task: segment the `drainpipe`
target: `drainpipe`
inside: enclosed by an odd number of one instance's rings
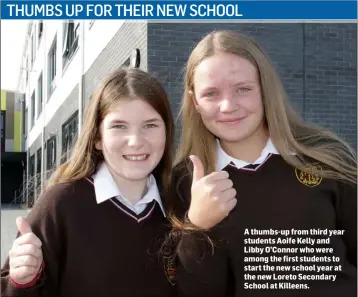
[[[27,131],[27,137],[25,145],[26,149],[26,208],[28,208],[29,193],[29,150],[30,148],[28,144],[29,142],[30,135],[30,131],[29,116],[31,108],[30,104],[28,102],[28,110],[27,117],[26,121],[27,121],[26,125]],[[26,65],[25,66],[26,71],[28,76],[28,79],[27,84],[25,88],[26,91],[25,100],[32,101],[30,97],[29,99],[30,93],[31,73],[29,68],[28,70],[27,60],[25,60]],[[26,51],[27,53],[28,49],[27,51],[29,44],[29,35],[31,31],[32,25],[33,22],[30,21],[27,28],[26,37],[27,38],[25,43]],[[26,109],[26,101],[25,102],[25,111]]]
[[[46,116],[46,104],[48,100],[47,95],[48,97],[47,80],[48,75],[47,70],[48,72],[47,63],[47,53],[46,42],[47,22],[44,21],[43,26],[43,34],[42,38],[43,54],[44,59],[43,63],[42,78],[42,96],[43,100],[42,105],[42,122],[41,145],[41,174],[40,178],[41,182],[41,193],[43,190],[43,186],[45,178],[45,168],[44,163],[45,153],[44,149],[45,145],[45,138]]]
[[[27,117],[25,120],[27,121],[26,125],[27,133],[27,138],[25,143],[26,151],[26,207],[28,210],[29,202],[29,186],[31,186],[29,183],[29,154],[30,146],[29,146],[30,130],[29,118],[31,108],[30,107],[29,109],[30,105],[28,102],[27,108],[28,112],[27,113]],[[26,69],[28,77],[28,80],[26,88],[26,92],[25,99],[26,97],[28,101],[29,100],[30,88],[31,74],[28,69]],[[26,109],[26,101],[25,103],[25,111]]]
[[[78,108],[78,130],[77,134],[78,136],[81,132],[82,128],[83,116],[84,96],[84,44],[85,46],[84,38],[85,28],[84,30],[85,21],[81,19],[80,24],[80,32],[79,41],[80,61],[80,66],[79,83],[79,87]]]

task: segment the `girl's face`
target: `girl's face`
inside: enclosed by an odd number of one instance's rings
[[[139,181],[147,179],[147,178],[159,163],[164,153],[166,138],[166,130],[164,121],[157,111],[152,108],[148,103],[140,99],[133,100],[129,99],[120,102],[106,115],[101,124],[100,129],[100,134],[101,138],[96,144],[96,148],[102,151],[105,160],[111,172],[115,174],[118,178],[130,181]]]
[[[194,77],[194,94],[193,98],[196,109],[201,115],[202,120],[207,129],[216,136],[225,142],[238,142],[246,139],[256,133],[259,129],[263,129],[264,110],[262,101],[259,78],[257,70],[249,61],[234,54],[220,52],[202,61],[195,70]]]

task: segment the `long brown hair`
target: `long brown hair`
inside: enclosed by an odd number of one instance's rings
[[[167,205],[168,194],[171,175],[174,124],[171,109],[167,95],[163,87],[160,82],[148,73],[136,68],[123,68],[116,71],[104,79],[100,84],[91,97],[86,107],[83,120],[83,128],[80,135],[78,136],[72,153],[68,161],[59,167],[48,182],[47,187],[56,184],[76,181],[90,176],[94,173],[99,162],[103,160],[102,152],[95,148],[95,142],[100,138],[99,128],[102,121],[111,108],[121,100],[131,98],[136,99],[140,98],[152,106],[160,115],[164,121],[166,129],[166,141],[165,150],[162,158],[153,173],[163,193],[164,199],[163,203]]]
[[[215,137],[207,130],[202,121],[200,115],[195,108],[190,94],[195,92],[193,80],[195,69],[202,61],[218,52],[232,53],[246,59],[254,65],[258,70],[261,87],[262,99],[265,112],[265,120],[273,143],[286,162],[299,169],[306,171],[307,159],[315,160],[325,165],[323,170],[312,172],[323,177],[356,183],[357,177],[356,154],[345,141],[329,130],[315,125],[304,122],[289,104],[288,98],[281,81],[270,60],[262,48],[252,39],[244,35],[229,31],[217,31],[209,34],[199,42],[192,52],[187,62],[184,89],[181,111],[182,131],[180,144],[176,156],[175,164],[186,163],[190,173],[192,164],[187,161],[189,155],[196,154],[202,161],[207,175],[215,170],[216,152]]]
[[[174,163],[175,171],[182,172],[181,179],[177,182],[179,183],[188,175],[192,175],[192,164],[187,157],[193,154],[200,158],[204,165],[205,175],[216,170],[216,147],[215,135],[208,131],[194,105],[192,96],[195,92],[193,79],[196,68],[202,61],[218,52],[222,52],[234,54],[246,59],[256,67],[259,75],[262,98],[265,114],[265,120],[271,140],[280,154],[288,164],[305,172],[309,170],[306,166],[308,162],[314,161],[324,165],[322,170],[315,170],[311,167],[311,173],[324,177],[357,184],[357,170],[356,155],[353,149],[343,140],[328,129],[304,122],[289,104],[288,98],[278,74],[269,58],[262,48],[250,37],[230,31],[216,31],[209,34],[200,41],[193,50],[187,62],[184,83],[184,93],[179,114],[181,116],[182,130],[181,138]],[[170,218],[173,228],[170,239],[180,237],[183,232],[202,231],[185,219],[180,218],[172,212]],[[202,233],[205,238],[212,244],[211,239]],[[175,189],[181,187],[177,185]]]

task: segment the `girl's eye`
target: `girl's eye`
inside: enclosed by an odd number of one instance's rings
[[[215,91],[209,91],[211,92],[207,92],[205,95],[205,96],[210,97],[216,96],[217,94],[217,92]]]
[[[157,125],[153,124],[147,124],[143,127],[148,128],[152,128],[159,127]]]
[[[126,128],[125,125],[117,124],[119,125],[115,125],[111,128],[118,129],[125,129]]]
[[[244,87],[240,88],[237,90],[237,93],[242,93],[250,91],[250,88]]]

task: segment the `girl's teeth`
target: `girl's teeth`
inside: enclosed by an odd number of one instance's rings
[[[146,159],[147,155],[144,155],[140,156],[125,156],[124,155],[125,159],[133,161],[138,161]]]

